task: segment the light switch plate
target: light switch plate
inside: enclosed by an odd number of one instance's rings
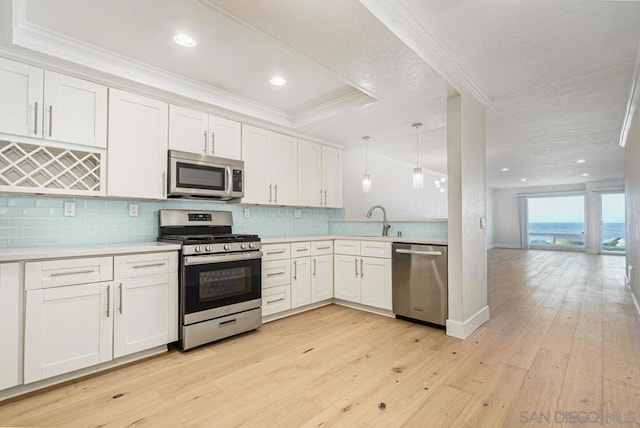
[[[300,209],[295,209],[294,214],[294,218],[302,218],[302,210]]]
[[[486,226],[486,219],[484,217],[480,217],[480,229],[484,230]]]
[[[129,207],[129,216],[132,217],[138,217],[138,204],[130,204]]]
[[[251,214],[250,213],[250,209],[249,207],[245,207],[244,210],[244,217],[246,218],[250,218]]]
[[[64,216],[67,217],[75,217],[76,211],[76,206],[75,202],[65,202],[64,205]]]

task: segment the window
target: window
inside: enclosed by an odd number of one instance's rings
[[[601,197],[601,205],[602,209],[601,216],[601,223],[602,251],[607,252],[624,253],[626,248],[625,235],[625,198],[624,193],[604,193]]]
[[[585,249],[585,199],[584,195],[564,195],[549,197],[528,197],[528,233],[529,247],[538,248]]]

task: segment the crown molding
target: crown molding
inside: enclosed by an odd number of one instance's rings
[[[289,112],[260,103],[162,69],[133,59],[42,27],[27,20],[27,2],[23,0],[12,0],[12,41],[13,45],[53,58],[74,64],[122,79],[185,98],[250,117],[285,128],[295,128],[316,122],[347,110],[357,108],[378,100],[350,84],[346,83],[353,90],[348,93],[298,112]],[[33,57],[32,55],[0,49],[11,56]]]
[[[355,89],[350,92],[341,96],[336,97],[326,102],[317,104],[307,109],[295,114],[294,127],[301,127],[335,115],[344,111],[352,110],[372,103],[378,100],[370,95]]]
[[[636,110],[640,99],[640,42],[636,53],[634,71],[629,99],[620,135],[619,145],[624,148],[626,144]]]
[[[452,57],[437,39],[433,35],[414,15],[401,0],[359,0],[363,5],[380,21],[411,49],[415,52],[430,66],[450,83],[456,90],[468,92],[473,96],[485,107],[491,106],[492,100],[473,80]]]

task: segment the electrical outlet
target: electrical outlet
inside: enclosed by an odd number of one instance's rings
[[[294,218],[302,218],[302,210],[300,209],[295,209],[294,214]]]
[[[138,217],[138,204],[130,204],[129,207],[129,216],[132,217]]]
[[[251,214],[250,212],[250,208],[249,207],[245,207],[244,210],[244,218],[250,218]]]
[[[76,206],[75,202],[65,202],[64,205],[64,216],[67,217],[75,217],[76,213]]]

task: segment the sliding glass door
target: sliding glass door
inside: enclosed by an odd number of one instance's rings
[[[529,248],[546,249],[585,250],[585,195],[559,195],[561,196],[529,197],[527,205],[528,209],[528,240]]]
[[[624,253],[626,248],[625,235],[625,198],[624,193],[603,193],[601,197],[601,248],[602,252],[613,253]]]

